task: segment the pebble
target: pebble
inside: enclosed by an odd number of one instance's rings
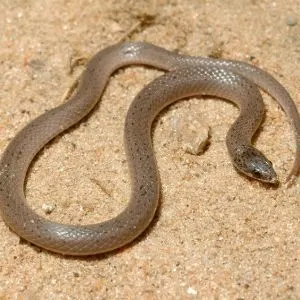
[[[42,210],[47,214],[51,214],[56,207],[56,205],[48,204],[43,204],[42,206]]]
[[[203,119],[202,115],[192,111],[186,113],[182,110],[176,114],[173,119],[174,123],[173,129],[175,130],[178,139],[182,147],[185,152],[194,155],[198,155],[203,153],[209,141],[210,133],[210,129]]]
[[[193,296],[197,295],[197,292],[194,288],[190,287],[187,289],[187,293],[190,295],[195,295]]]
[[[288,16],[286,19],[286,23],[287,25],[292,27],[293,26],[297,25],[297,21],[295,17],[291,16]]]

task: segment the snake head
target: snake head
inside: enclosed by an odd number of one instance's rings
[[[267,159],[264,154],[255,148],[251,146],[244,146],[237,147],[234,157],[233,162],[235,166],[238,170],[246,175],[259,181],[276,185],[278,181],[277,175],[272,166],[272,162]]]

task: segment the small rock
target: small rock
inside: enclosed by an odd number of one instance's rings
[[[47,214],[51,214],[56,207],[56,205],[48,204],[43,204],[42,206],[42,210]]]
[[[187,289],[187,293],[190,295],[197,295],[197,292],[194,288],[190,287]]]
[[[186,152],[193,155],[198,155],[204,152],[205,148],[209,141],[210,133],[210,129],[208,125],[203,121],[203,117],[198,113],[192,111],[186,112],[180,111],[174,118],[174,125],[177,136],[180,143],[181,143],[184,150]]]
[[[293,26],[297,25],[297,21],[295,17],[293,16],[288,16],[286,19],[286,23],[287,25],[292,27]]]

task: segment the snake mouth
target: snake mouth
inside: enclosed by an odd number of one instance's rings
[[[236,167],[236,169],[249,179],[252,179],[260,182],[265,184],[269,184],[273,186],[275,186],[279,185],[280,182],[274,170],[274,173],[271,175],[273,176],[260,176],[262,175],[258,172],[252,172],[250,173],[240,169]]]
[[[271,185],[275,186],[279,185],[279,181],[277,177],[277,174],[276,176],[267,180],[262,179],[258,179],[260,181],[267,184],[271,184]],[[258,178],[254,178],[256,179]]]

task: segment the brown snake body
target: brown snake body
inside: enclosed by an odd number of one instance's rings
[[[43,114],[31,122],[17,134],[5,150],[0,163],[0,209],[4,220],[11,229],[25,239],[39,246],[55,252],[71,255],[88,255],[106,252],[120,247],[130,242],[145,230],[154,216],[158,203],[160,186],[156,163],[151,142],[151,127],[153,119],[163,108],[177,100],[193,95],[211,95],[227,99],[239,106],[240,115],[230,129],[226,140],[230,156],[236,168],[247,175],[265,182],[276,183],[277,178],[271,164],[262,153],[252,146],[251,139],[261,122],[264,111],[261,95],[256,85],[261,87],[277,100],[287,115],[295,131],[296,139],[296,157],[289,178],[297,175],[300,164],[300,119],[296,106],[287,92],[272,76],[258,68],[241,62],[179,55],[147,43],[125,43],[111,46],[97,53],[89,62],[79,80],[78,87],[67,102]],[[158,78],[145,87],[136,97],[129,109],[125,127],[125,144],[131,177],[132,189],[130,201],[126,209],[113,219],[97,224],[80,226],[55,223],[41,217],[27,206],[24,194],[24,183],[29,166],[36,154],[53,138],[80,120],[89,113],[101,97],[109,77],[116,69],[131,64],[139,64],[153,66],[170,72]]]

